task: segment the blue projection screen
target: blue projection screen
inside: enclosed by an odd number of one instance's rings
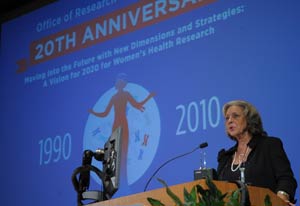
[[[298,183],[300,176],[298,148],[300,141],[299,129],[300,47],[300,5],[299,1],[219,0],[186,1],[154,0],[149,1],[125,0],[109,0],[87,1],[73,0],[56,2],[2,24],[1,43],[1,93],[1,155],[2,205],[24,206],[76,205],[76,194],[71,181],[73,170],[82,164],[82,152],[87,149],[95,150],[102,147],[117,126],[123,126],[123,141],[127,147],[125,176],[127,180],[126,188],[120,188],[114,197],[142,192],[153,172],[166,161],[176,156],[192,150],[204,141],[210,145],[205,149],[208,167],[217,168],[217,152],[234,144],[225,134],[222,106],[225,102],[235,99],[244,99],[254,104],[261,114],[268,135],[281,137]],[[193,181],[193,172],[200,167],[200,150],[170,163],[161,169],[156,176],[164,180],[170,185]],[[101,182],[92,173],[90,189],[101,190]],[[148,190],[163,187],[155,178],[148,185]],[[120,86],[120,79],[127,82],[122,95],[116,95]],[[93,160],[93,164],[101,169],[101,163]],[[91,110],[102,114],[98,116],[90,114]],[[295,198],[299,199],[299,189]]]

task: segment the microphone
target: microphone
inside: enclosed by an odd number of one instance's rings
[[[201,148],[201,149],[207,147],[208,145],[208,143],[206,142],[202,143],[198,146]],[[197,147],[196,149],[198,149]]]
[[[206,142],[202,143],[194,149],[192,151],[182,154],[170,159],[162,164],[152,175],[147,182],[145,186],[144,191],[145,192],[149,184],[153,178],[158,172],[160,169],[170,162],[181,157],[185,156],[194,152],[200,148],[201,149],[202,149],[208,146],[208,144],[209,143]]]
[[[245,183],[245,164],[244,161],[241,165],[240,169],[239,167],[241,179],[242,184],[243,183]]]

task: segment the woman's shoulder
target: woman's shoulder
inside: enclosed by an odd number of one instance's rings
[[[270,147],[275,147],[282,146],[282,142],[281,138],[273,136],[261,136],[263,137],[258,137],[258,144],[264,145]]]
[[[219,151],[218,154],[218,160],[219,162],[223,160],[221,159],[225,159],[223,158],[228,159],[225,157],[229,157],[233,155],[236,149],[236,145],[232,147],[227,150],[224,149],[224,148]]]
[[[281,138],[273,136],[264,136],[260,138],[267,143],[281,143],[281,141],[282,143]]]

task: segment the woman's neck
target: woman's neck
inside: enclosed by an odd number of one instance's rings
[[[250,136],[248,132],[245,133],[241,136],[240,136],[237,138],[238,146],[237,150],[240,151],[245,151],[245,150],[248,146],[248,144],[250,141],[252,137]]]

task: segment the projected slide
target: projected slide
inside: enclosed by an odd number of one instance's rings
[[[254,104],[261,114],[268,135],[281,137],[297,181],[300,177],[298,149],[300,142],[298,132],[300,73],[299,49],[300,45],[299,11],[300,5],[298,1],[285,2],[277,0],[270,2],[238,0],[177,0],[125,0],[74,0],[70,2],[61,0],[1,24],[1,45],[0,95],[1,99],[1,153],[2,205],[22,205],[42,206],[59,205],[76,205],[76,192],[70,179],[74,169],[81,166],[83,151],[101,149],[116,128],[122,126],[122,151],[121,186],[114,197],[142,192],[147,182],[156,169],[169,159],[192,150],[204,142],[208,142],[208,147],[204,149],[208,168],[217,168],[217,154],[220,149],[230,147],[235,143],[226,136],[222,111],[223,104],[233,99],[244,99]],[[147,190],[163,187],[155,178],[162,178],[170,185],[193,181],[193,172],[200,167],[200,150],[171,162],[161,169],[148,185]],[[102,184],[97,175],[91,173],[90,190],[101,190]],[[102,170],[102,163],[99,161],[93,160],[92,164]],[[299,189],[295,197],[299,200]]]

